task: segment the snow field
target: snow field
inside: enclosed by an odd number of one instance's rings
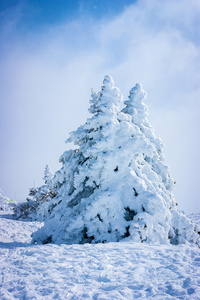
[[[0,267],[1,271],[0,280],[1,284],[0,297],[1,300],[23,299],[100,299],[102,300],[111,299],[200,299],[200,252],[198,247],[193,245],[164,245],[154,246],[146,244],[126,242],[101,244],[67,245],[57,245],[53,244],[39,245],[30,245],[31,233],[41,227],[42,223],[32,222],[25,222],[13,220],[7,216],[1,216],[0,221]]]

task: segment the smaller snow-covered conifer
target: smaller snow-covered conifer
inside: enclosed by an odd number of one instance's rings
[[[47,164],[45,168],[43,180],[45,181],[45,184],[49,184],[53,176],[53,175],[48,165]]]
[[[30,189],[28,198],[26,198],[26,201],[21,203],[17,204],[14,209],[14,216],[18,219],[25,219],[43,221],[49,214],[50,209],[49,208],[50,203],[49,205],[51,199],[55,197],[56,193],[56,192],[53,186],[52,181],[53,175],[48,165],[46,165],[43,179],[45,182],[45,184],[41,186],[36,188],[34,187]]]

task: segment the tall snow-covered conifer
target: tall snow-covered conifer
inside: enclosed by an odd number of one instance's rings
[[[49,214],[43,227],[33,234],[33,242],[44,243],[48,242],[69,244],[90,242],[95,243],[102,242],[119,241],[125,238],[137,242],[164,243],[170,242],[175,244],[186,241],[195,242],[196,237],[192,223],[187,219],[185,215],[178,212],[172,191],[173,185],[173,180],[170,175],[169,168],[164,162],[163,150],[161,140],[155,137],[154,132],[147,119],[147,108],[143,101],[146,94],[138,83],[130,92],[129,99],[123,103],[127,106],[120,111],[123,98],[110,76],[105,76],[102,88],[99,94],[92,91],[92,98],[89,110],[92,115],[83,126],[72,132],[67,142],[72,142],[79,148],[64,152],[60,159],[63,165],[61,169],[57,171],[49,183],[57,195],[49,201],[48,206]]]

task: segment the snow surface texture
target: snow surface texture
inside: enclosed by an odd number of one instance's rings
[[[41,223],[12,220],[10,216],[0,215],[0,300],[7,300],[21,299],[28,300],[49,300],[53,299],[60,300],[80,300],[84,299],[107,300],[156,299],[160,300],[179,299],[195,300],[200,299],[200,252],[198,247],[193,244],[167,245],[158,246],[138,243],[119,243],[72,245],[36,245],[30,244],[31,238],[30,234],[42,225]],[[200,221],[200,214],[192,216],[195,221]]]
[[[147,119],[147,107],[143,101],[147,95],[141,85],[137,84],[130,92],[128,100],[124,101],[119,89],[115,86],[112,78],[106,74],[101,90],[98,94],[92,91],[91,105],[89,110],[92,115],[86,122],[75,131],[71,133],[67,142],[71,142],[79,148],[64,152],[60,159],[63,167],[52,176],[46,167],[44,180],[47,184],[34,191],[33,202],[37,203],[35,211],[35,219],[39,220],[44,219],[44,226],[33,235],[33,243],[54,243],[61,244],[115,242],[124,239],[136,242],[145,242],[155,244],[166,244],[170,242],[174,244],[197,241],[197,235],[191,222],[184,214],[179,212],[172,192],[174,184],[169,168],[164,161],[162,141],[155,136],[153,129]],[[39,196],[47,189],[47,196]]]

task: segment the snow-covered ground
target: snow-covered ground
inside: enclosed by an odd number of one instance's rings
[[[200,299],[200,250],[197,246],[191,245],[180,245],[176,246],[168,245],[154,246],[146,244],[140,244],[123,242],[119,243],[72,245],[55,245],[51,244],[41,245],[30,245],[31,233],[41,226],[41,223],[20,221],[13,220],[10,215],[4,215],[1,211],[0,222],[0,267],[1,271],[0,280],[1,284],[0,297],[1,300],[23,299],[98,299],[163,299]],[[195,222],[199,222],[200,214],[192,216]]]

